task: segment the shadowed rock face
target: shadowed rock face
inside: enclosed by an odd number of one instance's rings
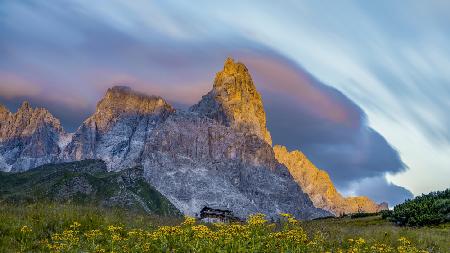
[[[240,218],[246,218],[250,213],[260,212],[275,218],[280,212],[293,213],[297,218],[308,219],[330,214],[314,207],[311,202],[291,176],[286,168],[275,160],[271,146],[266,142],[255,135],[250,135],[235,130],[207,117],[201,117],[193,113],[178,112],[169,116],[165,122],[158,126],[148,138],[144,152],[143,164],[147,179],[179,209],[186,214],[198,216],[203,208],[207,206],[211,208],[232,211],[234,215]]]
[[[311,163],[304,154],[297,150],[290,152],[283,146],[275,145],[273,149],[277,160],[288,168],[289,171],[295,180],[308,195],[316,207],[329,211],[336,215],[363,212],[378,212],[388,208],[386,203],[378,204],[366,197],[349,197],[345,198],[337,192],[327,172],[320,170]]]
[[[137,166],[143,166],[145,179],[185,214],[199,216],[204,207],[232,212],[237,218],[244,218],[252,213],[260,212],[274,218],[280,213],[290,213],[301,219],[309,219],[352,210],[373,211],[377,206],[365,198],[344,199],[337,192],[327,174],[317,169],[299,152],[291,154],[281,148],[272,149],[270,134],[266,127],[266,118],[261,98],[245,65],[227,58],[223,70],[217,73],[212,90],[198,103],[187,111],[176,111],[160,97],[143,95],[126,87],[118,86],[108,89],[104,97],[97,105],[96,111],[72,134],[65,133],[56,119],[44,109],[32,109],[26,102],[15,115],[0,106],[0,170],[6,171],[27,170],[42,164],[89,159],[102,159],[109,171],[117,171]]]

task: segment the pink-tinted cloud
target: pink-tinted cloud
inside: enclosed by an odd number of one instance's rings
[[[282,58],[266,55],[244,54],[240,58],[249,67],[251,71],[257,74],[255,79],[258,83],[259,88],[267,91],[271,93],[278,93],[283,96],[291,96],[295,97],[296,101],[313,114],[327,119],[339,124],[351,126],[359,126],[359,112],[354,110],[351,106],[340,101],[324,87],[313,78],[310,74]]]
[[[0,72],[0,96],[7,99],[11,99],[19,97],[28,96],[35,96],[41,93],[41,87],[24,78],[13,73],[4,72]]]

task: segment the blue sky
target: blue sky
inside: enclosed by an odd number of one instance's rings
[[[450,187],[450,15],[450,1],[197,1],[193,3],[189,1],[7,1],[0,1],[0,33],[0,100],[13,111],[24,98],[39,106],[45,106],[60,119],[68,130],[72,130],[95,109],[95,104],[107,88],[115,84],[127,84],[138,90],[162,96],[181,108],[193,104],[210,89],[214,75],[221,67],[225,58],[231,56],[247,64],[263,97],[268,116],[268,125],[276,143],[303,150],[320,167],[328,171],[341,192],[347,195],[365,194],[375,199],[397,203],[412,195]]]

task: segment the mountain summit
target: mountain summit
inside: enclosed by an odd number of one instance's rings
[[[224,64],[223,70],[217,73],[214,82],[213,89],[207,95],[203,96],[201,101],[192,107],[191,110],[217,120],[221,123],[228,126],[232,126],[244,132],[249,132],[257,135],[271,145],[272,143],[271,136],[266,127],[266,117],[261,97],[256,89],[249,72],[246,66],[239,62],[235,63],[233,59],[227,58]]]
[[[68,161],[87,159],[102,159],[106,163],[109,170],[118,170],[139,165],[145,141],[148,134],[158,123],[165,120],[169,115],[175,111],[167,102],[160,97],[154,96],[150,96],[134,91],[130,88],[125,86],[115,86],[107,90],[104,96],[97,105],[95,113],[87,119],[82,124],[73,135],[72,139],[63,152],[63,160]]]
[[[144,95],[122,85],[109,88],[97,106],[95,113],[86,119],[74,133],[65,133],[59,122],[45,109],[34,109],[26,102],[14,115],[0,105],[0,170],[15,172],[30,169],[48,163],[70,162],[88,159],[99,159],[103,161],[108,171],[122,171],[135,167],[142,167],[145,181],[159,192],[184,214],[198,216],[205,208],[222,210],[239,218],[244,218],[253,213],[259,212],[275,219],[279,213],[290,213],[300,219],[310,219],[343,212],[376,211],[378,206],[367,198],[344,199],[336,191],[326,172],[318,170],[298,151],[291,153],[279,146],[272,147],[272,140],[266,126],[266,117],[261,98],[245,65],[228,58],[222,70],[216,74],[212,90],[202,97],[201,101],[186,111],[176,111],[161,97]]]
[[[167,114],[175,110],[165,101],[160,97],[154,96],[150,96],[134,91],[129,87],[125,86],[115,86],[107,90],[107,91],[102,100],[97,105],[95,114],[90,117],[87,121],[91,121],[95,122],[97,129],[101,131],[106,131],[109,125],[115,122],[119,117],[128,117],[132,115],[154,115]]]

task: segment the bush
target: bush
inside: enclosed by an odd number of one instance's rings
[[[394,210],[390,212],[385,212],[382,216],[387,219],[394,222],[399,225],[406,226],[414,226],[437,225],[450,221],[450,189],[446,189],[448,190],[434,192],[414,198],[394,207]]]
[[[379,213],[366,213],[363,212],[359,213],[355,213],[350,215],[351,220],[352,219],[361,218],[375,216],[379,215]]]

